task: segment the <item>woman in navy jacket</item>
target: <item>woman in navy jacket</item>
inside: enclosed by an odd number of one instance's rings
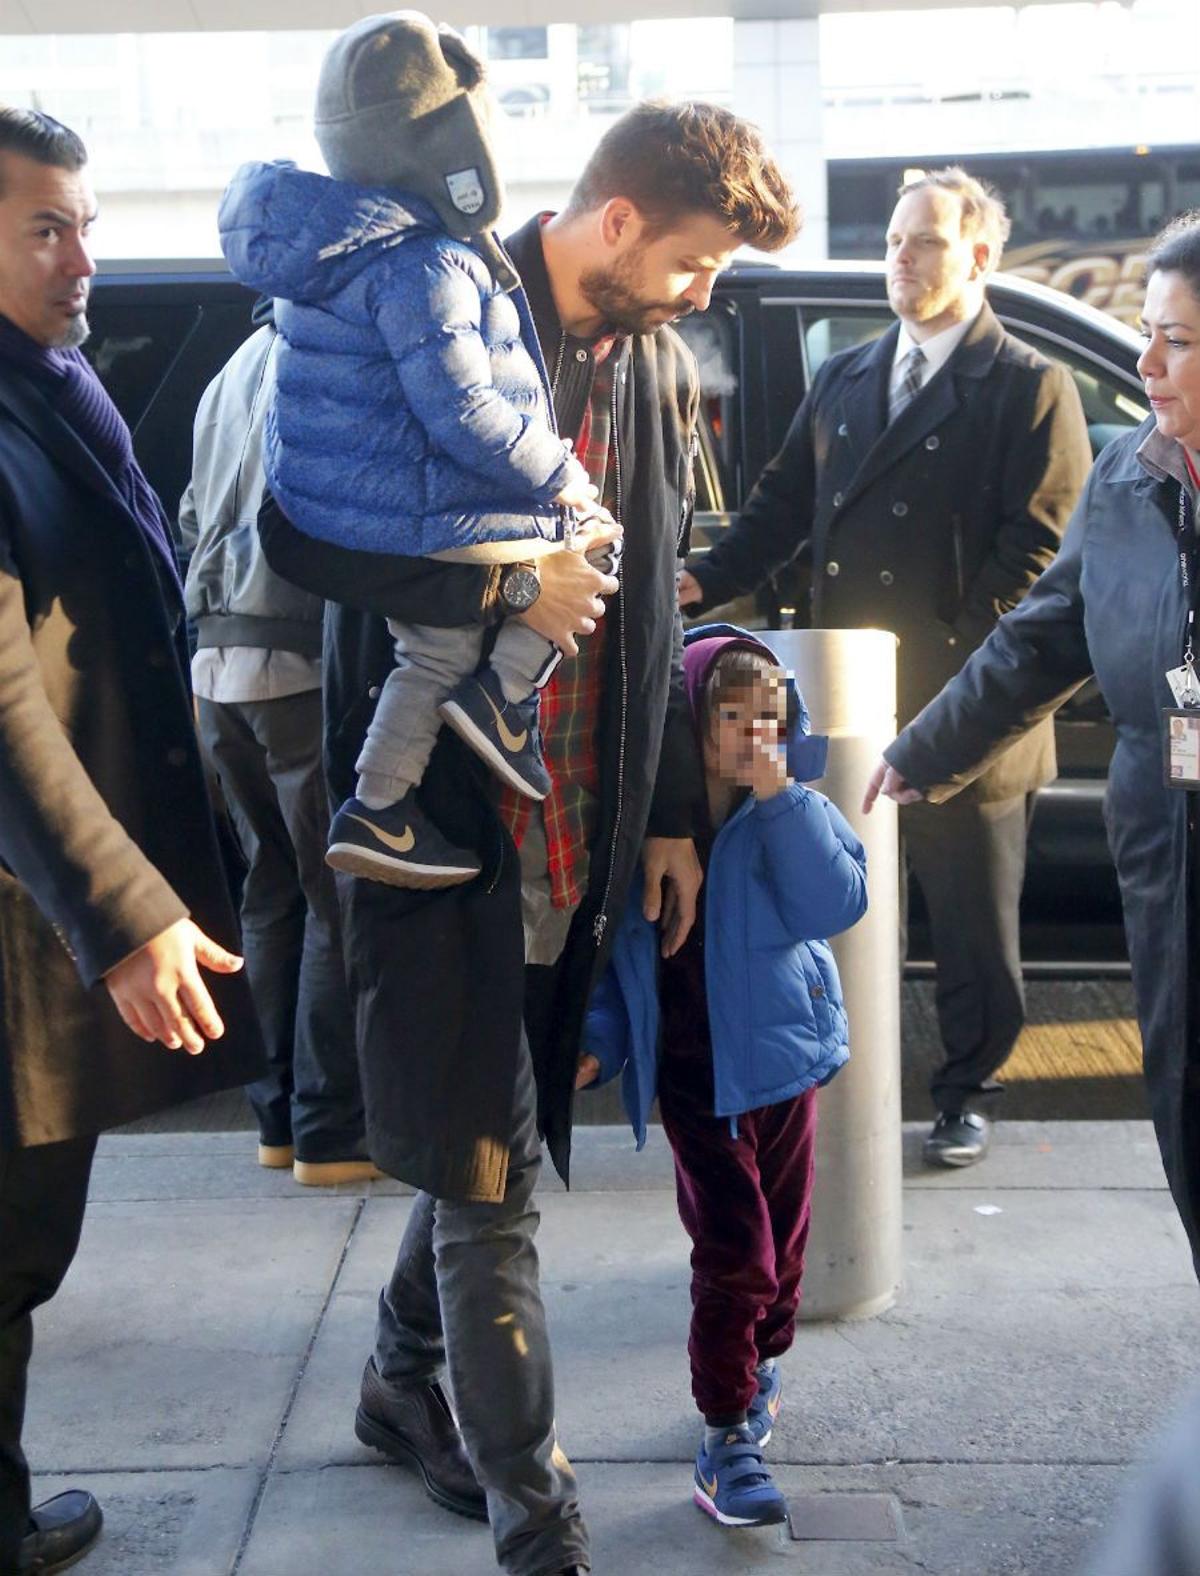
[[[812,738],[801,698],[766,646],[728,625],[691,630],[684,656],[685,679],[704,759],[710,825],[697,841],[706,870],[704,915],[679,953],[660,962],[656,931],[632,904],[614,940],[612,963],[591,1001],[579,1081],[623,1075],[623,1093],[640,1149],[655,1092],[675,1157],[680,1215],[694,1245],[690,1352],[694,1395],[707,1427],[695,1469],[694,1501],[724,1525],[754,1525],[785,1519],[786,1505],[762,1461],[782,1392],[774,1360],[791,1346],[810,1214],[817,1090],[848,1059],[847,1026],[835,962],[824,937],[852,926],[866,910],[865,852],[838,810],[802,782],[823,773],[826,740]]]

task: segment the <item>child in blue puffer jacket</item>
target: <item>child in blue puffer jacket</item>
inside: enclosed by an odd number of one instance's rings
[[[568,540],[576,515],[599,515],[585,470],[555,433],[551,395],[527,300],[495,234],[503,194],[490,143],[482,65],[458,34],[413,11],[365,18],[337,37],[321,65],[314,130],[333,179],[282,163],[250,164],[239,171],[221,203],[222,244],[234,275],[276,300],[280,345],[276,399],[267,420],[263,455],[269,487],[294,525],[313,536],[351,548],[495,565],[495,604],[503,619],[488,661],[482,668],[483,628],[390,623],[398,663],[383,687],[358,765],[357,791],[331,822],[328,862],[338,869],[403,887],[449,886],[479,874],[477,854],[448,844],[415,797],[444,719],[507,785],[536,800],[551,791],[538,731],[538,693],[559,658],[557,648],[519,619],[539,595],[536,560],[545,553],[586,546],[586,532]]]
[[[784,1520],[788,1509],[762,1458],[782,1396],[776,1361],[792,1344],[810,1213],[818,1091],[848,1058],[847,1024],[836,967],[825,937],[855,925],[867,906],[864,849],[836,807],[803,783],[823,774],[827,741],[811,736],[802,698],[767,646],[729,625],[689,630],[684,653],[685,679],[705,763],[709,825],[697,841],[706,872],[702,912],[682,949],[660,961],[656,932],[633,903],[615,937],[611,964],[590,1004],[577,1083],[602,1082],[623,1070],[623,1095],[640,1149],[655,1092],[674,1156],[680,1217],[693,1243],[690,1355],[693,1395],[706,1423],[694,1473],[694,1501],[724,1526],[760,1525]]]

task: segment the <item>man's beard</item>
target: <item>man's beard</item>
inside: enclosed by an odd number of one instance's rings
[[[687,301],[647,301],[638,294],[633,285],[638,255],[636,251],[626,259],[606,268],[595,267],[584,271],[579,280],[580,291],[608,328],[621,335],[635,335],[656,331],[666,320],[688,314],[692,309]]]
[[[88,339],[90,332],[90,326],[85,312],[81,312],[71,320],[55,348],[66,349],[79,348]]]

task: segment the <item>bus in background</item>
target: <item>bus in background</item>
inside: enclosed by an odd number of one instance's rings
[[[1136,327],[1141,302],[1144,255],[1151,238],[1172,216],[1200,206],[1200,145],[1150,146],[1143,144],[1134,147],[958,155],[942,154],[883,159],[839,158],[828,162],[829,250],[832,258],[878,258],[898,187],[918,172],[957,163],[995,187],[1006,203],[1013,230],[1003,258],[1003,268],[1081,299]]]

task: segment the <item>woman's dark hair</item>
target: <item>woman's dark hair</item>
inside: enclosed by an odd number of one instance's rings
[[[1158,272],[1176,272],[1182,275],[1196,299],[1200,303],[1200,209],[1192,209],[1171,221],[1156,237],[1147,255],[1146,266],[1146,279]]]
[[[86,148],[77,134],[50,116],[36,110],[0,106],[0,155],[10,152],[44,165],[59,167],[74,172],[84,167],[87,162]],[[3,165],[0,159],[0,196],[3,192]]]

